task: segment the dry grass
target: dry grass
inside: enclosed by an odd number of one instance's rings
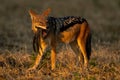
[[[120,35],[119,37],[120,31],[120,22],[119,24],[120,18],[120,1],[118,0],[112,1],[114,0],[90,0],[92,1],[84,0],[60,0],[56,1],[52,0],[45,1],[47,0],[35,0],[37,1],[29,0],[19,0],[21,1],[11,0],[12,1],[2,0],[4,1],[0,1],[0,80],[119,80],[120,78]],[[38,69],[34,72],[30,73],[26,71],[30,66],[32,66],[35,59],[36,54],[34,54],[32,47],[32,36],[30,17],[28,13],[28,10],[32,8],[39,12],[43,11],[43,10],[48,8],[48,7],[52,8],[52,12],[51,15],[54,16],[64,16],[68,15],[83,16],[87,19],[90,25],[92,32],[93,36],[92,37],[92,52],[91,59],[89,65],[89,70],[81,70],[80,66],[76,65],[77,63],[76,56],[70,48],[69,46],[64,46],[58,51],[57,58],[57,68],[53,71],[50,70],[50,58],[49,54],[50,52],[48,51],[41,62]]]

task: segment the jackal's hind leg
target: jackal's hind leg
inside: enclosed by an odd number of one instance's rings
[[[77,56],[77,60],[79,60],[78,64],[79,62],[81,65],[79,66],[82,66],[84,61],[83,56],[79,49],[79,47],[77,43],[77,41],[74,41],[70,43],[71,48]]]
[[[88,59],[86,49],[86,41],[83,40],[85,39],[81,39],[81,38],[77,40],[78,42],[78,44],[83,55],[84,59],[84,66],[87,67],[88,65]]]

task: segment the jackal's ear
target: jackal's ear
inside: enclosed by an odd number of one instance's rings
[[[43,12],[42,15],[46,17],[47,16],[48,16],[51,11],[51,9],[49,8]]]
[[[35,11],[31,10],[29,10],[29,13],[31,17],[32,20],[37,14]]]

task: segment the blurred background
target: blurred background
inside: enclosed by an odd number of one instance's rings
[[[33,35],[31,29],[31,21],[30,16],[28,12],[29,9],[33,9],[34,10],[38,13],[40,14],[41,13],[48,8],[52,8],[51,13],[50,15],[55,17],[70,16],[80,16],[86,18],[90,25],[92,31],[93,37],[92,35],[93,39],[92,42],[94,47],[96,43],[101,44],[103,43],[108,44],[120,43],[120,35],[119,37],[120,31],[120,0],[46,0],[19,0],[21,1],[13,0],[0,0],[0,51],[8,49],[9,50],[16,50],[27,49],[27,51],[30,51],[32,48],[32,39]]]

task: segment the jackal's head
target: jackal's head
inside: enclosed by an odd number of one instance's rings
[[[31,17],[32,23],[32,29],[34,33],[36,33],[38,28],[45,29],[47,29],[47,19],[49,12],[50,14],[50,9],[47,9],[47,10],[42,13],[43,14],[38,14],[34,11],[33,10],[29,10],[29,13]]]

